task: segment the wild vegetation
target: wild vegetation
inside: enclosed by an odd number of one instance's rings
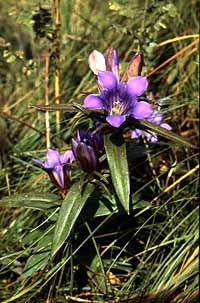
[[[198,53],[198,0],[168,0],[118,0],[108,1],[48,0],[40,1],[12,0],[6,1],[0,0],[0,194],[1,219],[0,266],[0,302],[40,303],[47,302],[68,302],[181,303],[198,302],[199,278],[198,274],[199,234],[198,189],[199,182],[198,119]],[[118,77],[116,51],[118,51],[121,82],[117,82],[115,90],[108,88],[109,80]],[[101,106],[92,106],[87,97],[96,93],[96,102],[102,101]],[[105,70],[100,72],[98,67],[106,58]],[[141,103],[145,112],[151,110],[149,117],[141,111]],[[117,120],[112,118],[113,113],[117,115]],[[121,104],[126,108],[123,114]],[[124,95],[129,103],[123,101]]]

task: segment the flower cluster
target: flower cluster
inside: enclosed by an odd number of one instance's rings
[[[63,154],[59,154],[59,152],[52,149],[48,149],[46,156],[46,160],[42,161],[39,159],[33,159],[34,163],[41,168],[47,172],[53,184],[57,186],[62,193],[66,194],[68,190],[70,185],[71,169],[71,163],[76,160],[77,164],[81,170],[87,173],[91,173],[94,171],[100,171],[100,163],[99,159],[102,154],[103,150],[103,135],[99,132],[95,132],[95,133],[90,130],[85,131],[80,129],[77,133],[77,138],[72,140],[72,150],[68,150]]]
[[[139,66],[135,72],[127,75],[120,81],[119,72],[119,63],[117,49],[111,49],[109,55],[104,55],[95,50],[89,55],[89,64],[90,68],[97,77],[97,81],[99,90],[99,94],[89,94],[84,100],[83,107],[94,110],[103,110],[105,115],[105,119],[112,127],[117,128],[122,127],[127,118],[131,118],[140,120],[142,119],[169,130],[172,130],[170,125],[162,122],[163,115],[159,111],[155,111],[145,98],[142,102],[140,96],[147,90],[148,84],[147,78],[139,75],[141,70]],[[78,130],[76,139],[72,139],[72,149],[61,155],[55,150],[49,149],[46,155],[46,159],[43,163],[40,159],[34,159],[34,163],[42,168],[48,173],[51,180],[63,193],[67,193],[70,184],[71,168],[71,163],[75,161],[80,169],[86,173],[90,173],[101,170],[100,159],[104,151],[103,139],[103,135],[100,131],[84,130]],[[146,130],[136,128],[132,130],[131,138],[133,139],[144,136],[152,143],[157,141],[157,134]],[[138,60],[139,54],[132,59]],[[100,126],[98,121],[95,126]]]
[[[112,53],[109,59],[95,49],[89,56],[89,64],[90,68],[97,77],[97,79],[99,90],[99,94],[91,94],[86,97],[83,104],[84,107],[95,110],[99,109],[103,109],[105,113],[107,122],[113,127],[118,128],[125,122],[128,117],[131,117],[135,119],[143,119],[171,131],[171,125],[162,122],[163,114],[158,111],[153,110],[152,105],[145,101],[140,101],[140,96],[147,90],[148,84],[147,78],[139,75],[140,70],[136,71],[136,75],[128,77],[125,81],[119,81],[119,63],[117,50],[113,49]],[[141,136],[145,136],[148,141],[153,143],[157,141],[157,134],[153,132],[150,132],[135,128],[132,132],[131,136],[132,140]],[[138,60],[139,54],[132,59]]]

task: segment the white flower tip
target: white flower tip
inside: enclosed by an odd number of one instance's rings
[[[97,73],[101,71],[106,71],[106,66],[105,59],[103,55],[103,54],[96,50],[95,50],[91,52],[88,59],[89,66],[91,70],[92,70],[95,75],[99,74]]]

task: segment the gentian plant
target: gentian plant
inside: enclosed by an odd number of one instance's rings
[[[71,144],[68,151],[62,154],[53,149],[47,149],[46,160],[33,159],[34,164],[46,171],[54,185],[59,189],[59,193],[40,193],[18,196],[13,200],[14,207],[19,207],[21,202],[26,207],[43,210],[48,219],[42,218],[36,222],[44,222],[49,226],[45,232],[46,242],[42,239],[32,252],[32,241],[31,244],[31,257],[27,262],[24,275],[29,278],[34,271],[44,269],[50,259],[52,263],[56,254],[56,263],[55,272],[59,270],[57,266],[61,264],[60,270],[71,259],[64,254],[75,255],[83,245],[75,244],[70,247],[74,234],[77,239],[86,226],[89,233],[88,239],[95,243],[92,238],[94,234],[90,230],[88,222],[99,216],[103,217],[118,214],[129,215],[135,210],[137,202],[134,195],[135,181],[131,168],[130,145],[135,147],[137,143],[132,140],[144,136],[151,143],[158,142],[158,134],[176,141],[185,145],[190,146],[188,142],[171,132],[171,126],[163,121],[163,115],[159,109],[155,109],[149,102],[147,96],[142,97],[146,92],[148,85],[147,77],[141,75],[141,55],[137,54],[132,60],[120,81],[117,49],[109,48],[104,55],[95,50],[89,55],[89,66],[97,78],[98,94],[88,94],[83,101],[83,105],[78,104],[68,105],[67,109],[71,109],[70,114],[78,111],[76,122],[69,129]],[[87,266],[90,270],[90,274],[94,272],[94,265],[97,273],[101,267],[99,261],[100,253],[97,259],[93,259],[91,267],[89,257]],[[98,283],[102,292],[107,292],[106,279],[101,280],[101,275],[95,275],[100,279]],[[145,155],[146,149],[143,143],[141,155]],[[61,255],[66,260],[62,263],[59,259]],[[151,207],[150,201],[144,201]],[[48,282],[54,276],[48,276]],[[36,229],[41,229],[42,223]],[[83,246],[88,241],[84,239]],[[62,254],[57,254],[63,248]],[[8,196],[10,204],[11,197]],[[95,245],[95,256],[97,245]],[[39,231],[34,228],[32,231]],[[56,111],[60,108],[56,106]]]
[[[70,164],[74,161],[81,170],[88,175],[92,173],[101,171],[101,163],[100,159],[105,152],[113,185],[116,193],[124,209],[129,213],[130,204],[130,188],[128,162],[126,148],[126,144],[123,137],[123,129],[129,127],[131,131],[130,140],[144,136],[149,142],[154,143],[158,141],[158,133],[168,138],[176,139],[180,142],[185,141],[170,132],[171,126],[163,121],[163,114],[149,103],[147,97],[140,97],[146,92],[148,85],[148,81],[145,76],[141,76],[142,64],[142,55],[137,53],[130,63],[121,80],[119,76],[119,63],[117,49],[109,48],[104,55],[95,49],[89,56],[89,66],[97,78],[99,93],[87,95],[83,102],[83,110],[81,110],[80,120],[87,113],[87,109],[93,113],[88,116],[93,125],[93,129],[85,127],[78,130],[76,137],[71,139],[71,146],[72,150],[68,151],[62,156],[57,151],[49,149],[47,153],[47,157],[45,161],[34,159],[34,163],[44,169],[49,175],[52,182],[59,188],[62,193],[66,194],[68,191],[71,173],[70,168]],[[117,145],[110,140],[113,134],[120,143]],[[109,126],[105,128],[105,124]],[[122,131],[118,132],[119,128]]]

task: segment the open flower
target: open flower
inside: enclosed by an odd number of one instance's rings
[[[41,159],[33,159],[34,163],[39,166],[47,172],[52,182],[64,193],[68,191],[70,180],[71,172],[70,165],[68,165],[74,161],[74,156],[72,151],[70,150],[67,151],[63,154],[59,154],[59,152],[55,150],[49,148],[46,154],[46,160],[44,161],[39,160]]]
[[[106,121],[114,127],[120,127],[127,117],[132,117],[136,119],[145,119],[151,116],[152,112],[153,112],[152,107],[150,104],[144,101],[138,101],[138,97],[144,93],[148,86],[148,82],[146,77],[141,76],[137,76],[129,78],[127,82],[119,82],[119,66],[118,57],[116,49],[113,50],[111,63],[108,69],[105,58],[102,54],[95,50],[90,54],[89,59],[89,65],[92,70],[97,76],[98,85],[100,90],[100,94],[91,94],[86,97],[84,101],[83,106],[86,108],[97,110],[98,109],[103,109],[106,115]]]
[[[142,136],[146,137],[147,141],[154,143],[158,141],[158,137],[156,133],[151,131],[148,132],[143,130],[138,129],[134,129],[131,134],[131,138],[134,139],[139,137]],[[172,128],[169,124],[162,122],[163,116],[163,114],[162,113],[158,111],[154,111],[151,116],[146,119],[148,121],[155,124],[160,126],[168,130],[171,130]]]
[[[91,129],[87,131],[81,130],[80,129],[77,133],[77,139],[72,139],[72,149],[77,163],[81,170],[85,172],[90,173],[94,171],[98,171],[100,168],[99,158],[103,149],[103,138],[100,132],[92,133]]]

